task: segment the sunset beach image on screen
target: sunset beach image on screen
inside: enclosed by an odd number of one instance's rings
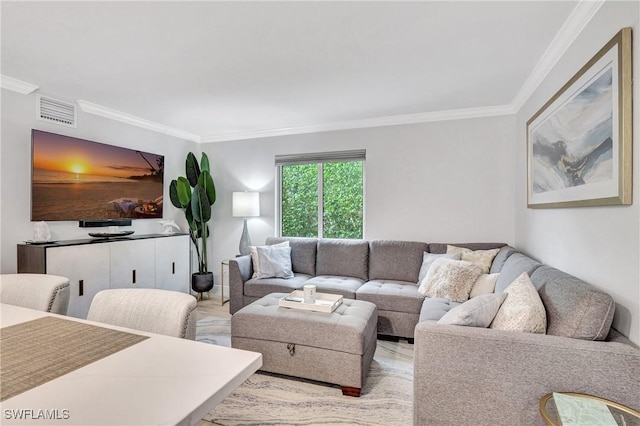
[[[164,156],[132,149],[36,130],[32,130],[32,160],[31,221],[62,221],[113,218],[162,218],[163,206],[163,190]]]

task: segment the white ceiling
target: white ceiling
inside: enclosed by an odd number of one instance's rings
[[[68,100],[82,100],[192,134],[207,140],[234,139],[275,131],[296,133],[296,129],[317,128],[345,123],[381,123],[389,117],[511,105],[572,11],[577,2],[396,2],[148,2],[2,2],[2,75],[38,85],[40,93]]]

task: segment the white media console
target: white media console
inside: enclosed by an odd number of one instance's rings
[[[21,244],[17,245],[18,257],[18,273],[43,273],[63,276],[69,278],[71,287],[68,315],[85,319],[92,300],[96,293],[102,290],[112,288],[157,288],[190,293],[190,240],[188,234],[151,234],[120,238],[71,240],[44,244]]]

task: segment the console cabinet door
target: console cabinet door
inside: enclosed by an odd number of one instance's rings
[[[95,245],[85,245],[48,248],[46,252],[46,273],[70,278],[70,297],[67,315],[79,318],[86,319],[92,299],[98,292],[109,288],[109,259],[110,253],[108,244],[99,244]]]
[[[182,235],[173,237],[159,238],[155,239],[156,281],[156,288],[189,293],[190,271],[190,239],[188,235]]]
[[[145,239],[143,240],[115,241],[108,244],[110,252],[110,288],[155,288],[155,239]]]

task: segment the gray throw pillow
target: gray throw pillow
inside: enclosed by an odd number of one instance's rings
[[[295,276],[292,271],[291,254],[291,247],[266,246],[262,246],[260,247],[256,247],[257,251],[259,268],[257,278],[291,278]]]
[[[258,278],[259,265],[258,262],[257,246],[249,246],[252,261],[253,273],[252,278]],[[284,242],[276,244],[271,245],[269,246],[285,247],[289,247],[290,245],[289,241],[284,241]]]
[[[455,260],[461,260],[461,253],[434,254],[433,253],[423,252],[423,260],[422,265],[420,269],[419,275],[418,284],[422,281],[427,274],[429,269],[435,260],[442,258],[450,259]]]
[[[479,327],[488,328],[495,317],[501,305],[506,297],[506,293],[493,293],[478,296],[448,311],[438,322],[440,324],[445,324],[465,326]]]

